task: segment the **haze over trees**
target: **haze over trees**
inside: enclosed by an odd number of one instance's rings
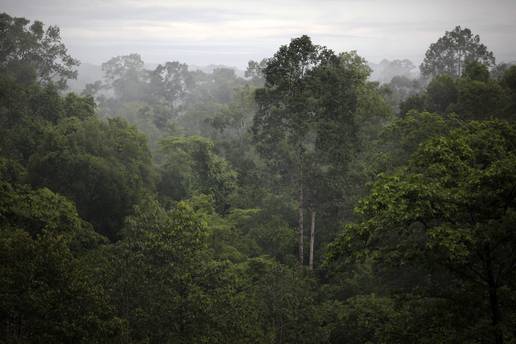
[[[413,77],[414,64],[407,60],[383,61],[383,80],[372,81],[370,66],[355,51],[335,52],[303,35],[281,45],[273,56],[250,63],[243,77],[230,68],[218,67],[209,72],[191,69],[181,61],[167,61],[148,69],[138,53],[112,57],[102,65],[102,78],[87,85],[80,95],[66,91],[66,82],[75,76],[79,62],[68,54],[57,27],[0,14],[0,279],[0,343],[512,343],[516,341],[516,125],[516,66],[494,65],[494,56],[469,29],[458,27],[431,45],[421,68],[424,80]]]

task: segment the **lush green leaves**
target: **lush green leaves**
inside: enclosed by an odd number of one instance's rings
[[[501,288],[512,283],[512,270],[515,257],[512,249],[516,239],[512,230],[515,203],[514,190],[516,183],[513,172],[516,165],[515,147],[516,129],[507,123],[497,122],[470,122],[466,127],[452,131],[449,136],[436,136],[419,147],[407,165],[391,175],[382,177],[375,183],[369,196],[362,200],[357,210],[363,217],[362,223],[348,226],[332,247],[330,259],[347,264],[365,261],[366,257],[372,258],[375,264],[399,267],[410,266],[425,269],[430,280],[438,279],[443,269],[459,281],[490,295],[490,299],[485,301],[492,308],[476,320],[481,322],[482,317],[490,319],[495,326],[493,330],[497,339],[508,324],[501,323],[502,301],[497,301]],[[411,288],[418,288],[418,283]]]
[[[80,62],[69,55],[65,46],[61,40],[59,27],[50,26],[45,30],[42,22],[34,21],[29,27],[30,21],[24,18],[12,17],[5,13],[0,13],[0,70],[4,73],[13,76],[19,83],[28,84],[35,80],[45,83],[55,82],[60,88],[64,88],[68,79],[75,78],[77,73],[74,69]]]

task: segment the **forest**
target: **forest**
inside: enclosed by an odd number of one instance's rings
[[[354,51],[335,52],[304,35],[287,41],[262,61],[250,61],[244,75],[222,65],[205,72],[176,60],[149,67],[137,53],[113,57],[102,64],[100,78],[72,91],[68,85],[77,77],[80,61],[69,54],[58,27],[4,13],[0,17],[0,342],[8,344],[42,343],[429,343],[516,343],[516,65],[497,63],[493,54],[468,27],[443,28],[442,36],[429,46],[417,77],[409,60],[384,60],[375,70]]]

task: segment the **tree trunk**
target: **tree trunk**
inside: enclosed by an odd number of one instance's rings
[[[299,261],[302,266],[304,262],[304,206],[304,194],[303,185],[302,181],[300,181],[299,190]]]
[[[494,332],[495,344],[503,344],[503,333],[500,327],[501,323],[501,312],[497,292],[498,286],[493,272],[491,260],[489,258],[487,261],[488,286],[488,290],[491,313],[492,324]]]
[[[314,251],[315,231],[315,225],[316,211],[313,209],[311,209],[311,217],[310,238],[310,242],[309,263],[309,270],[313,270]]]

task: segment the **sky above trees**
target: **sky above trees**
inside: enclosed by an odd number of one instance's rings
[[[286,43],[293,37],[308,34],[316,41],[337,51],[354,50],[371,62],[377,62],[384,58],[408,58],[419,64],[426,48],[446,31],[458,25],[470,27],[494,53],[498,61],[516,61],[516,20],[516,2],[512,0],[481,1],[477,0],[424,0],[420,1],[398,0],[272,0],[250,1],[220,0],[216,1],[200,0],[50,0],[42,1],[20,0],[2,0],[1,10],[16,16],[38,19],[47,24],[58,25],[62,31],[62,36],[72,55],[82,61],[98,64],[113,56],[137,52],[149,63],[158,63],[168,60],[179,60],[193,65],[222,64],[243,68],[251,58],[255,60],[271,55],[278,45]]]

